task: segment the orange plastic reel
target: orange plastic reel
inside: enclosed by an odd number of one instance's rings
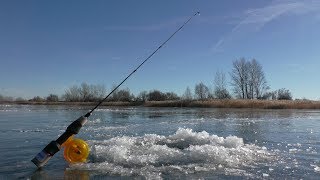
[[[72,163],[77,163],[86,162],[89,154],[89,147],[87,143],[83,140],[81,139],[73,138],[73,136],[71,136],[64,144],[63,142],[64,152],[64,157],[67,162]]]

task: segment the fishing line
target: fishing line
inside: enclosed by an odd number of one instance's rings
[[[161,48],[176,34],[195,16],[200,14],[200,12],[197,12],[193,15],[186,21],[166,40],[135,68],[131,73],[127,76],[104,98],[93,108],[87,113],[71,123],[67,128],[65,132],[56,140],[51,142],[39,153],[31,160],[35,165],[39,168],[45,165],[53,156],[56,153],[63,147],[65,148],[64,155],[65,159],[70,163],[85,162],[87,157],[89,153],[89,148],[86,142],[80,139],[74,139],[73,136],[78,133],[83,125],[87,122],[87,118],[115,91],[131,76]]]
[[[103,99],[92,109],[84,116],[88,118],[96,108],[98,108],[107,98],[123,84],[129,77],[133,74],[147,61],[161,48],[177,33],[195,16],[201,13],[199,12],[197,12],[192,16],[179,28],[165,41],[156,49],[135,69],[120,83]]]

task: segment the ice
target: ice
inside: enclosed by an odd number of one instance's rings
[[[244,173],[241,167],[250,167],[268,159],[272,158],[272,154],[265,148],[260,147],[253,144],[244,144],[243,139],[235,136],[221,137],[215,135],[211,135],[205,131],[199,132],[195,132],[191,129],[185,128],[179,128],[174,134],[165,136],[154,134],[147,134],[143,136],[130,137],[128,136],[119,136],[107,140],[99,141],[95,140],[89,141],[91,148],[90,160],[88,163],[72,165],[69,167],[72,169],[79,169],[97,171],[105,173],[126,176],[142,176],[148,179],[156,179],[161,178],[162,173],[167,174],[171,172],[179,172],[185,174],[202,171],[231,171],[228,173],[234,173],[239,172]]]
[[[87,122],[89,124],[100,124],[101,123],[101,119],[99,118],[95,119],[94,119]]]
[[[311,165],[313,168],[315,172],[320,172],[320,166],[319,166],[312,164]]]
[[[289,150],[290,153],[294,153],[298,151],[298,149],[294,148],[290,149]]]

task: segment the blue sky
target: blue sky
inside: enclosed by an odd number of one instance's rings
[[[242,57],[248,60],[255,57],[262,66],[269,84],[272,90],[283,88],[289,89],[295,98],[306,98],[320,100],[320,84],[317,80],[320,76],[320,50],[320,1],[314,0],[261,0],[233,1],[229,0],[219,1],[186,1],[182,0],[172,1],[151,1],[147,0],[135,1],[84,1],[80,0],[66,1],[22,1],[9,0],[0,2],[0,95],[30,98],[37,95],[46,96],[51,93],[62,95],[66,88],[86,82],[90,84],[103,84],[109,91],[113,85],[117,84],[166,39],[185,21],[198,10],[202,14],[196,17],[121,87],[128,88],[135,94],[143,90],[158,89],[162,91],[173,91],[181,95],[188,85],[192,90],[198,82],[204,82],[207,86],[212,87],[215,73],[219,70],[228,74],[231,70],[233,61]]]

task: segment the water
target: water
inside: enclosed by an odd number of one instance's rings
[[[29,161],[50,142],[63,133],[66,128],[71,122],[87,112],[90,107],[48,106],[8,105],[0,105],[0,144],[0,179],[133,179],[199,179],[203,178],[214,179],[229,179],[233,178],[248,179],[318,179],[320,172],[320,110],[261,110],[239,109],[187,108],[158,108],[128,107],[100,108],[93,114],[77,136],[87,141],[91,149],[88,162],[80,164],[69,165],[64,160],[60,150],[47,164],[43,169],[39,170]]]

